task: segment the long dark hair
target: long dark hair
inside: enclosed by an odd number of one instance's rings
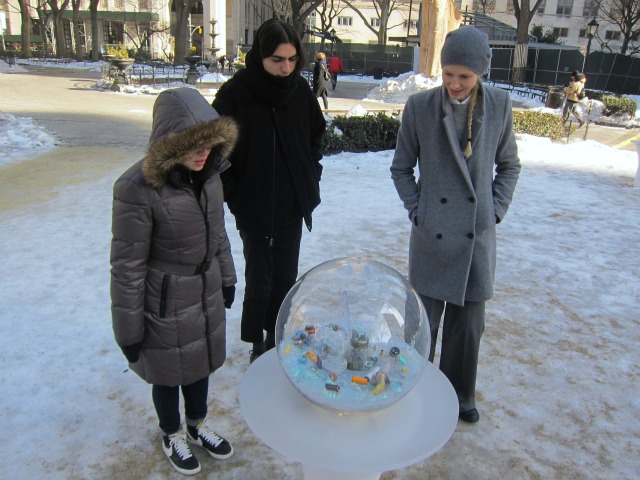
[[[269,19],[260,26],[256,32],[252,48],[257,53],[261,59],[271,56],[281,43],[290,43],[296,48],[298,59],[293,74],[299,74],[301,70],[306,64],[306,55],[298,34],[293,26],[278,19]]]

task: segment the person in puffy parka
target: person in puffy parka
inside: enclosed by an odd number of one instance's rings
[[[162,92],[154,103],[151,139],[146,156],[124,172],[114,184],[111,255],[111,289],[113,329],[116,341],[128,360],[131,369],[152,386],[152,395],[162,433],[162,449],[173,467],[181,473],[190,475],[200,471],[201,466],[186,442],[203,447],[213,458],[227,459],[233,452],[231,445],[207,425],[207,402],[209,375],[222,365],[225,359],[225,307],[230,308],[234,298],[236,275],[224,219],[222,182],[219,173],[229,166],[227,158],[238,139],[235,120],[219,116],[196,89],[181,88]],[[179,409],[179,390],[183,393],[187,428],[186,433],[182,430]]]

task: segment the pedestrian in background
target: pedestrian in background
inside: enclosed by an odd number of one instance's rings
[[[337,84],[338,74],[343,73],[344,69],[343,64],[339,56],[335,52],[330,58],[328,66],[331,77],[332,90],[335,90]]]
[[[316,98],[322,97],[324,108],[328,110],[328,82],[331,77],[327,67],[325,54],[319,51],[316,56],[316,61],[313,74],[313,91]]]
[[[237,147],[229,158],[232,166],[222,174],[226,202],[235,219],[243,245],[245,264],[245,287],[241,325],[241,340],[252,344],[250,362],[275,346],[275,324],[281,303],[297,279],[303,221],[311,231],[313,210],[320,202],[322,139],[326,125],[320,106],[307,81],[299,74],[306,63],[304,50],[296,30],[290,25],[278,19],[270,19],[261,25],[255,35],[252,47],[246,56],[246,66],[219,88],[212,106],[222,115],[229,115],[238,121],[240,132]]]
[[[219,117],[198,91],[188,88],[160,92],[154,105],[151,137],[147,155],[126,171],[114,184],[111,256],[111,292],[113,328],[116,340],[130,364],[130,369],[152,385],[152,396],[162,434],[162,450],[177,471],[187,475],[198,473],[202,467],[186,442],[203,447],[214,459],[225,459],[232,455],[233,449],[229,442],[212,430],[207,419],[209,375],[222,365],[225,359],[225,307],[230,308],[234,299],[236,276],[229,242],[225,228],[222,185],[219,173],[229,166],[226,156],[231,152],[237,138],[237,128],[234,120]],[[183,393],[186,422],[186,435],[182,428],[179,407],[179,391]]]
[[[480,342],[485,326],[485,302],[493,297],[496,259],[496,225],[502,221],[510,204],[521,169],[513,129],[512,107],[508,92],[482,84],[481,79],[490,66],[491,52],[487,35],[473,26],[465,26],[448,33],[441,51],[443,85],[410,96],[404,109],[391,170],[393,182],[411,220],[409,255],[409,279],[424,303],[429,319],[432,342],[429,360],[434,360],[438,330],[444,314],[439,367],[453,385],[458,397],[460,420],[473,423],[479,420],[475,391]]]
[[[585,123],[583,119],[578,105],[585,97],[585,90],[586,76],[580,72],[564,89],[566,96],[566,101],[563,110],[563,114],[562,118],[565,123],[569,120],[569,115],[572,113],[579,123],[579,127],[582,127]]]

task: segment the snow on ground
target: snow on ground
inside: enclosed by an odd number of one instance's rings
[[[488,479],[640,480],[640,386],[638,309],[640,294],[640,189],[632,187],[638,159],[634,152],[617,150],[592,141],[565,144],[521,134],[517,138],[523,169],[511,208],[498,229],[498,262],[495,298],[488,303],[487,327],[482,345],[478,383],[478,404],[482,418],[478,424],[459,424],[451,439],[437,454],[414,465],[382,475],[382,480]],[[0,277],[0,327],[0,422],[7,434],[0,455],[3,477],[14,479],[114,478],[132,480],[185,478],[172,471],[162,453],[149,387],[131,373],[112,336],[109,308],[109,251],[112,184],[124,167],[83,183],[65,186],[54,199],[0,211],[0,239],[3,273]],[[377,259],[406,275],[409,221],[390,179],[389,167],[393,151],[369,153],[343,153],[323,159],[322,202],[314,214],[314,230],[303,234],[300,274],[327,260],[352,254]],[[228,312],[227,361],[212,377],[210,394],[211,416],[217,428],[233,442],[236,454],[226,462],[216,462],[194,449],[204,466],[199,478],[255,480],[274,479],[302,479],[302,469],[266,446],[247,428],[238,406],[237,388],[248,365],[249,346],[239,341],[239,323],[244,286],[241,241],[229,214],[227,224],[239,278],[236,302]],[[0,126],[0,139],[11,136],[14,150],[29,151],[41,136],[55,141],[54,135],[25,120],[5,115]],[[0,165],[0,178],[19,163]],[[404,87],[402,78],[392,86],[388,97]],[[407,78],[403,81],[420,84],[423,79]]]

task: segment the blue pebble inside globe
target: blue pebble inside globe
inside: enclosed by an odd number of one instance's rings
[[[427,362],[431,342],[428,318],[418,295],[406,278],[394,269],[380,262],[360,257],[343,257],[320,264],[303,275],[289,291],[279,311],[276,326],[276,345],[281,366],[289,380],[302,395],[315,404],[338,414],[350,415],[365,414],[384,409],[404,397],[419,381]]]

